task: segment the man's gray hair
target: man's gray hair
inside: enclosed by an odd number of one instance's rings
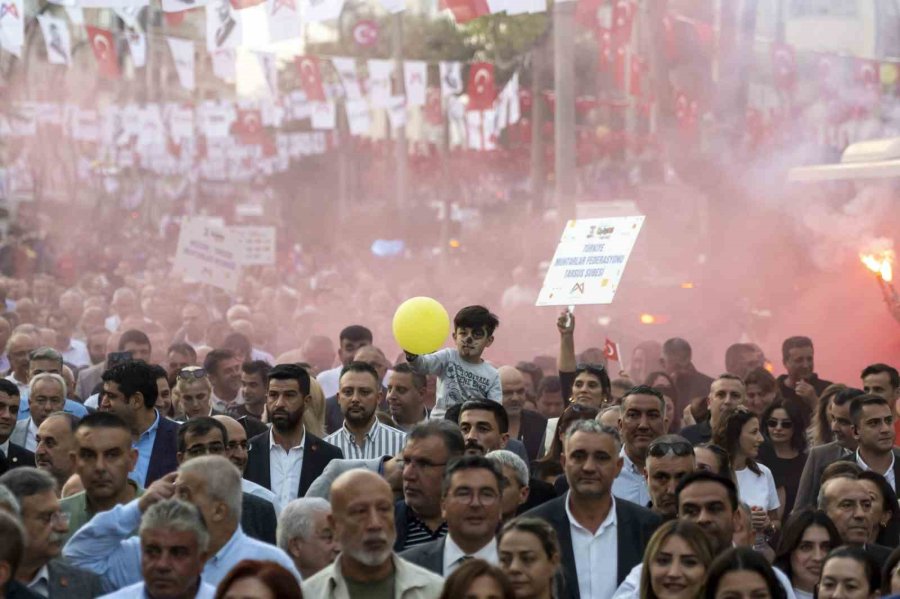
[[[58,351],[51,347],[44,346],[36,349],[29,354],[29,363],[38,360],[51,360],[59,363],[61,369],[64,361],[62,354]]]
[[[329,502],[323,498],[315,497],[306,497],[292,500],[283,509],[279,518],[276,537],[278,547],[288,553],[289,542],[297,537],[307,540],[315,534],[314,528],[315,516],[322,514],[330,514],[332,510]]]
[[[209,534],[205,523],[197,507],[185,501],[175,498],[170,498],[159,502],[151,506],[142,516],[139,531],[141,535],[148,530],[172,530],[180,532],[186,532],[194,534],[200,551],[205,552],[209,545]]]
[[[66,383],[61,374],[49,373],[40,373],[32,378],[29,383],[29,392],[31,396],[35,395],[35,388],[37,384],[43,381],[51,380],[60,386],[63,398],[67,397],[68,391]]]
[[[0,484],[6,487],[18,501],[21,507],[24,498],[51,491],[56,492],[57,482],[55,478],[45,471],[32,467],[20,467],[11,470],[0,476]]]
[[[616,457],[621,449],[621,441],[619,433],[617,429],[603,425],[596,420],[592,419],[586,420],[578,420],[572,423],[564,435],[567,442],[577,433],[581,432],[591,434],[606,435],[610,437],[614,440]]]
[[[15,515],[21,515],[21,506],[19,501],[6,485],[0,483],[0,510],[3,506],[7,506],[9,512]]]
[[[179,472],[199,475],[204,480],[206,494],[211,498],[226,504],[231,515],[240,523],[241,518],[242,498],[241,473],[226,457],[213,455],[199,457],[183,462],[179,468]]]
[[[514,471],[516,480],[521,487],[528,486],[530,477],[528,467],[524,461],[516,454],[511,451],[502,449],[498,449],[487,453],[485,457],[497,466],[501,471],[504,466],[508,467]]]

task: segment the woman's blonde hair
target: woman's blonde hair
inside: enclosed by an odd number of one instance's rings
[[[641,578],[639,587],[640,599],[657,599],[651,584],[650,565],[666,541],[673,536],[678,536],[686,542],[696,554],[699,560],[707,569],[713,560],[713,550],[707,536],[699,526],[690,521],[675,519],[662,524],[651,537],[646,547],[644,554]]]
[[[310,376],[310,399],[304,410],[303,417],[303,422],[305,429],[315,436],[322,438],[325,436],[325,398],[324,393],[320,385],[315,378]]]

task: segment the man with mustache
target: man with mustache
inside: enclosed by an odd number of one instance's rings
[[[303,583],[303,596],[326,598],[373,597],[403,597],[411,599],[422,599],[439,596],[443,586],[442,578],[397,556],[392,549],[396,538],[393,504],[393,494],[388,483],[376,474],[366,470],[352,470],[341,475],[334,482],[331,493],[332,514],[328,517],[342,551],[333,563]]]
[[[131,428],[120,418],[109,412],[96,412],[87,416],[80,421],[75,432],[74,465],[84,490],[61,500],[60,507],[70,519],[66,540],[98,513],[107,511],[118,505],[123,505],[142,495],[143,489],[128,476],[137,462],[137,450],[132,448]]]
[[[651,499],[644,473],[648,449],[653,441],[665,433],[667,422],[667,418],[665,402],[661,393],[649,386],[641,385],[628,390],[623,397],[621,407],[621,416],[618,424],[623,443],[620,456],[623,460],[622,468],[612,485],[612,492],[616,497],[627,500],[642,506],[647,506]]]
[[[249,453],[244,477],[274,492],[282,506],[299,497],[303,497],[311,484],[317,478],[332,459],[344,457],[340,449],[308,433],[303,424],[303,413],[310,399],[310,380],[308,372],[303,368],[294,364],[279,364],[270,370],[267,376],[267,400],[266,407],[269,421],[272,425],[270,430],[251,439],[249,443]]]
[[[0,477],[0,483],[8,488],[18,501],[21,508],[21,521],[25,530],[25,548],[20,565],[16,573],[16,579],[34,593],[51,599],[66,597],[96,597],[102,594],[101,580],[96,575],[70,565],[59,558],[68,528],[68,515],[62,511],[56,493],[56,481],[49,473],[30,467],[13,469]]]
[[[189,503],[174,498],[162,501],[150,507],[142,517],[139,532],[141,548],[141,567],[143,581],[123,588],[116,592],[106,595],[101,599],[127,599],[135,597],[144,597],[148,599],[179,598],[212,599],[215,595],[216,588],[201,580],[201,574],[208,556],[209,533],[198,509]]]

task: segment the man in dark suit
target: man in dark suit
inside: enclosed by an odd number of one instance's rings
[[[570,489],[568,493],[530,511],[525,515],[543,518],[557,531],[561,552],[565,592],[562,596],[574,599],[597,599],[610,597],[636,564],[641,562],[645,547],[661,519],[648,510],[624,500],[614,498],[611,492],[612,484],[622,467],[621,442],[617,431],[594,420],[583,420],[573,424],[566,435],[565,450],[561,457]]]
[[[48,473],[34,468],[24,467],[12,470],[0,477],[0,483],[6,486],[18,500],[21,507],[21,522],[25,531],[25,547],[20,565],[16,573],[16,579],[36,593],[50,598],[77,597],[96,597],[102,594],[101,580],[94,574],[67,564],[58,558],[62,548],[62,536],[68,530],[67,519],[62,514],[56,494],[56,480]]]
[[[862,548],[877,564],[880,571],[892,549],[868,541],[875,524],[872,519],[871,498],[866,488],[854,473],[842,473],[826,480],[822,485],[818,508],[825,512],[833,521],[841,537],[843,543]]]
[[[14,468],[22,466],[35,466],[35,455],[20,445],[11,442],[10,438],[16,425],[20,402],[18,387],[12,382],[6,379],[0,379],[0,450],[6,458],[7,468]]]
[[[272,427],[268,432],[250,439],[248,459],[244,478],[273,491],[279,499],[280,505],[286,505],[293,499],[304,496],[310,485],[322,472],[330,460],[343,457],[341,450],[304,430],[303,414],[310,397],[310,379],[306,370],[294,364],[279,364],[267,374],[267,411]]]
[[[833,396],[827,407],[831,422],[831,428],[835,441],[811,448],[799,482],[793,512],[798,512],[816,505],[823,472],[828,465],[847,456],[855,456],[857,445],[850,413],[850,408],[852,400],[865,394],[862,390],[850,388],[842,390]]]
[[[177,469],[177,434],[178,424],[166,418],[155,409],[158,393],[157,374],[152,366],[140,360],[129,360],[118,364],[102,374],[103,388],[99,406],[102,410],[114,413],[127,423],[135,440],[132,446],[139,451],[137,463],[130,476],[140,487],[147,488],[152,483]]]
[[[502,391],[502,404],[508,415],[510,437],[522,441],[526,449],[529,462],[534,461],[538,456],[543,445],[547,424],[547,419],[538,413],[524,408],[526,393],[525,381],[521,372],[517,368],[510,366],[503,366],[498,369]]]
[[[448,527],[448,536],[409,549],[400,554],[402,558],[444,577],[451,575],[461,564],[470,559],[477,558],[498,565],[498,555],[495,534],[501,520],[501,474],[496,466],[487,458],[477,455],[469,455],[453,462],[446,469],[444,477],[442,504]]]
[[[878,395],[864,394],[853,399],[850,405],[850,415],[858,445],[855,453],[842,457],[841,460],[855,462],[865,470],[871,470],[885,477],[896,494],[900,477],[900,449],[894,447],[893,409],[886,399]]]

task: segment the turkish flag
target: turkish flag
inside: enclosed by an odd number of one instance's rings
[[[616,45],[611,30],[604,28],[597,28],[597,38],[599,50],[598,69],[601,71],[608,71],[613,63],[616,55]]]
[[[101,76],[110,79],[118,79],[120,76],[120,71],[116,49],[115,40],[111,31],[90,26],[86,26],[89,40],[98,65],[98,71]]]
[[[237,108],[237,117],[231,128],[231,132],[236,136],[239,143],[246,145],[259,145],[263,144],[265,136],[261,120],[261,110],[257,109],[243,109]]]
[[[311,102],[324,102],[326,99],[318,58],[310,56],[301,56],[296,58],[296,62],[300,75],[302,88],[307,97],[307,100]]]
[[[494,76],[494,65],[490,63],[480,62],[476,62],[471,65],[469,75],[467,90],[469,97],[468,110],[476,110],[481,111],[490,109],[492,107],[497,95],[495,87]]]
[[[620,362],[619,352],[618,349],[618,345],[612,341],[608,338],[606,338],[603,350],[604,355],[608,361]]]
[[[442,0],[441,4],[442,8],[451,10],[457,23],[463,24],[482,16],[490,14],[490,9],[486,0]]]
[[[781,90],[790,90],[794,88],[796,81],[797,72],[795,51],[793,46],[786,44],[774,43],[771,50],[773,70],[773,77],[776,87]]]
[[[631,0],[614,0],[614,4],[612,14],[611,29],[614,39],[620,44],[626,43],[631,39],[632,28],[635,12],[635,7]]]

